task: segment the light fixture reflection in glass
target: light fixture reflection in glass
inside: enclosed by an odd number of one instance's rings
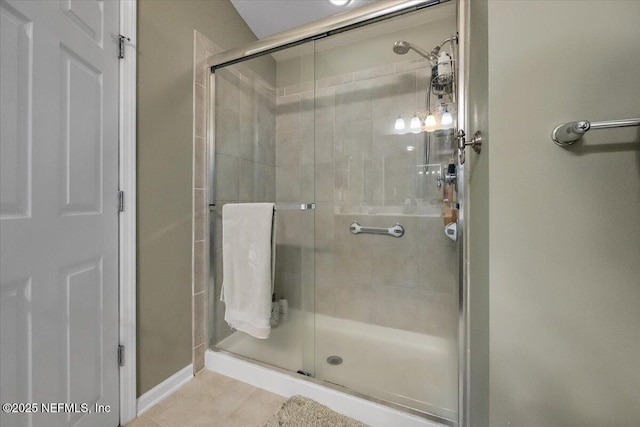
[[[406,151],[410,152],[415,150],[415,147],[413,146],[407,146],[405,147]]]
[[[432,132],[436,130],[436,121],[435,116],[430,113],[429,113],[425,120],[425,124],[424,129],[429,132]]]
[[[414,130],[419,129],[421,126],[421,122],[420,118],[416,115],[414,115],[414,116],[411,120],[410,124],[410,128]]]
[[[395,123],[395,130],[404,130],[405,128],[405,123],[403,118],[399,116],[396,120]]]
[[[452,114],[448,111],[445,111],[443,115],[442,116],[441,122],[443,126],[449,127],[453,122]]]

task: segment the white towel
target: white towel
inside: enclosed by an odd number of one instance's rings
[[[273,285],[273,275],[275,255],[274,221],[274,203],[242,203],[240,204],[225,204],[222,211],[223,271],[223,287],[220,299],[225,302],[225,319],[232,328],[245,332],[257,338],[264,339],[269,338]]]

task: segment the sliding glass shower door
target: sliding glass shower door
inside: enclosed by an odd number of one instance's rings
[[[455,209],[454,186],[437,180],[456,160],[453,116],[456,110],[454,76],[457,55],[455,41],[442,43],[456,34],[456,5],[452,3],[434,7],[321,39],[315,42],[316,263],[315,377],[382,400],[418,410],[448,421],[457,420],[458,390],[457,338],[458,318],[458,244],[445,235],[444,228],[450,208]],[[432,60],[419,55],[417,51],[436,51]],[[435,126],[429,127],[425,122],[428,115],[433,115]],[[401,227],[403,235],[393,234]],[[398,49],[415,45],[415,49]]]
[[[326,385],[405,408],[448,426],[458,423],[458,242],[445,235],[445,226],[456,222],[457,204],[455,184],[444,180],[445,173],[455,173],[457,162],[455,139],[457,46],[456,42],[456,4],[448,2],[291,47],[267,56],[216,69],[211,81],[215,86],[212,109],[213,131],[210,233],[212,271],[210,333],[213,348],[296,374],[313,377]],[[276,202],[276,261],[274,291],[281,313],[266,341],[230,329],[224,319],[225,304],[219,300],[222,281],[221,208],[226,203]]]
[[[211,93],[216,102],[212,109],[213,136],[211,155],[210,229],[213,297],[210,321],[211,340],[215,348],[290,371],[313,375],[314,371],[314,209],[315,196],[314,175],[314,105],[313,46],[313,42],[273,54],[281,61],[305,57],[305,68],[296,69],[288,78],[295,79],[297,86],[284,91],[278,88],[276,77],[276,60],[257,59],[218,69],[211,77],[215,90]],[[263,340],[231,329],[224,320],[225,304],[220,299],[223,278],[222,269],[222,206],[228,203],[247,203],[252,202],[274,202],[276,206],[274,231],[275,249],[274,302],[280,308],[272,320],[270,338]]]
[[[321,39],[315,42],[316,246],[316,266],[315,377],[383,400],[431,414],[441,420],[456,421],[458,405],[458,246],[443,233],[448,209],[455,208],[454,186],[437,181],[456,160],[453,116],[456,112],[454,74],[457,54],[455,41],[456,11],[454,4],[445,4]],[[432,61],[413,50],[399,50],[398,45],[439,53]],[[450,72],[439,75],[437,61],[445,62]],[[430,113],[437,124],[431,128],[424,123]],[[403,235],[394,234],[394,227],[402,227]]]

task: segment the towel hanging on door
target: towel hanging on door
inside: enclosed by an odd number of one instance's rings
[[[234,329],[245,332],[257,338],[264,339],[269,338],[275,261],[275,246],[274,203],[242,203],[238,204],[225,204],[222,211],[223,271],[223,285],[220,299],[225,302],[225,321]]]

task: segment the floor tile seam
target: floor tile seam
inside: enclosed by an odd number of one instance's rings
[[[259,392],[265,393],[276,394],[260,388],[255,387],[257,388],[251,392],[241,403],[224,421],[234,416],[238,410],[242,408],[243,407],[245,403],[251,403],[252,398],[250,397],[255,393],[261,393]],[[283,397],[278,395],[276,396],[282,397],[283,401],[283,402],[279,404],[276,408],[273,409],[273,413],[275,413],[286,399]]]

